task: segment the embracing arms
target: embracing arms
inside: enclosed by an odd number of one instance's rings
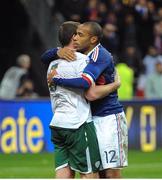
[[[70,49],[70,48],[65,47],[63,48],[53,48],[46,51],[41,55],[41,61],[45,64],[49,64],[50,62],[59,58],[61,58],[65,59],[69,61],[73,60],[76,58],[75,54],[75,50],[74,49]]]
[[[95,85],[95,84],[90,87],[86,92],[85,90],[85,96],[87,100],[92,101],[103,98],[107,96],[111,93],[117,90],[120,86],[121,85],[119,73],[118,75],[117,70],[115,76],[115,81],[109,84],[103,85]]]
[[[90,101],[91,101],[102,98],[106,96],[116,90],[120,87],[120,79],[118,74],[115,75],[115,79],[112,83],[104,85],[95,85],[95,83],[94,83],[96,79],[100,74],[101,71],[103,71],[106,65],[107,64],[98,64],[95,69],[93,63],[88,66],[90,68],[86,68],[85,72],[88,72],[88,74],[84,73],[83,73],[81,78],[69,79],[60,79],[52,78],[56,75],[55,74],[54,72],[48,75],[48,83],[51,83],[53,80],[57,85],[61,85],[76,88],[81,88],[87,90],[85,93],[85,97]],[[52,61],[57,55],[58,53],[58,56],[63,58],[64,56],[64,59],[69,59],[70,62],[73,58],[73,60],[75,59],[75,55],[74,50],[72,50],[68,48],[61,48],[58,50],[57,48],[53,48],[53,49],[47,51],[42,55],[41,60],[46,63]],[[89,76],[89,71],[90,72],[92,72],[91,76]],[[97,72],[97,76],[94,77],[93,74],[96,74]]]

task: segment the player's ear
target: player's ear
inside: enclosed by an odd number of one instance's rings
[[[98,41],[98,40],[97,36],[92,36],[91,39],[91,43],[94,44]]]

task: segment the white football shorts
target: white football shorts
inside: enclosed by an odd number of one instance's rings
[[[102,164],[103,167],[100,169],[102,170],[110,168],[113,169],[122,168],[128,165],[128,134],[126,118],[124,112],[121,112],[121,113],[109,115],[110,116],[102,117],[94,116],[93,119],[96,130],[100,152]]]

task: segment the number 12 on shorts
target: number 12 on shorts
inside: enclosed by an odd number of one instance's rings
[[[108,163],[114,163],[118,160],[115,159],[116,153],[116,152],[117,151],[113,150],[108,151],[110,152],[104,151],[107,164]]]

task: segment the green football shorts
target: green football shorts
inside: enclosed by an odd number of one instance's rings
[[[60,169],[64,167],[69,166],[71,169],[79,172],[85,174],[93,172],[98,172],[100,167],[100,163],[101,163],[99,150],[97,138],[93,122],[89,122],[91,123],[85,123],[77,129],[69,129],[54,127],[50,127],[51,129],[51,139],[55,146],[55,164],[56,170]]]

